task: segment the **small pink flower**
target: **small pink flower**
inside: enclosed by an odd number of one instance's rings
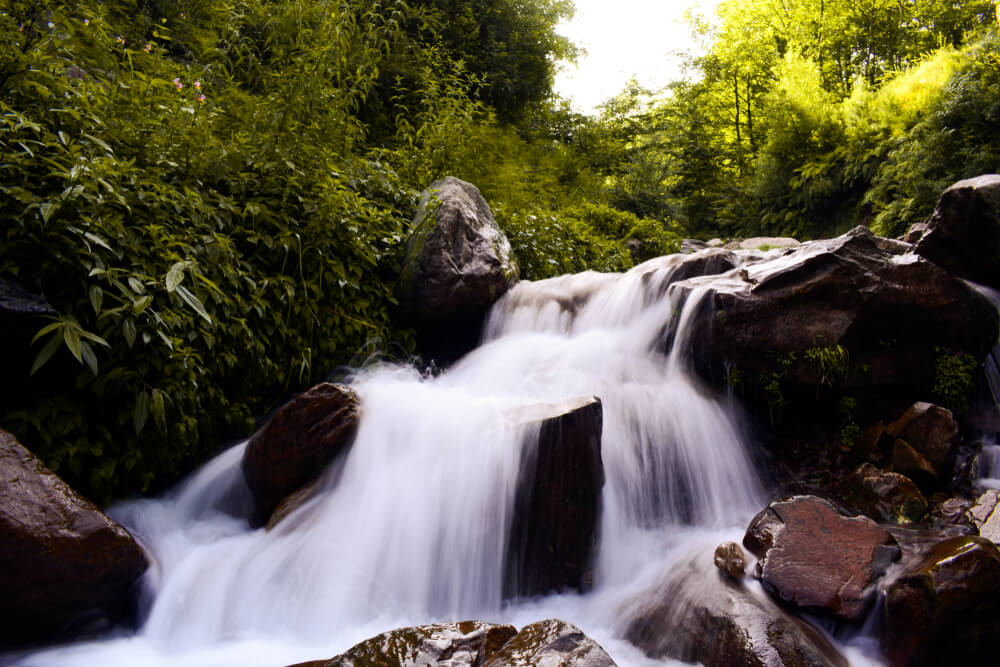
[[[201,86],[201,85],[200,81],[197,80],[193,82],[193,84],[194,88],[200,90]]]
[[[119,34],[116,38],[116,42],[123,45],[126,43],[125,42],[124,38],[120,35]]]
[[[85,26],[89,26],[90,23],[89,18],[85,18],[83,21],[83,23]]]
[[[146,43],[143,48],[143,49],[146,53],[150,53],[152,48],[152,44],[150,43]]]
[[[184,86],[184,84],[180,81],[179,77],[178,77],[173,80],[173,83],[178,91],[182,90]]]
[[[206,99],[206,95],[202,94],[197,98],[197,101],[200,103],[204,103]]]

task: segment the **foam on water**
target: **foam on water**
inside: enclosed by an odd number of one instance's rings
[[[352,382],[362,398],[363,417],[354,445],[322,477],[323,491],[271,531],[251,530],[243,519],[249,500],[239,469],[244,444],[223,453],[166,498],[129,503],[111,510],[148,548],[157,561],[148,578],[148,616],[137,634],[19,656],[26,665],[273,665],[330,657],[365,638],[398,626],[472,618],[522,624],[554,616],[575,623],[604,645],[621,664],[649,664],[649,660],[618,637],[616,608],[670,563],[671,554],[693,539],[739,539],[749,518],[765,501],[736,409],[690,378],[684,352],[685,324],[699,304],[697,293],[682,303],[669,286],[678,258],[660,258],[620,275],[590,273],[516,285],[493,309],[482,345],[443,374],[428,378],[407,367],[381,366],[360,371]],[[537,405],[590,396],[601,398],[604,412],[602,452],[606,476],[595,589],[587,595],[559,595],[514,606],[501,603],[503,558],[521,455],[533,432],[525,417]],[[663,341],[679,341],[670,351]]]

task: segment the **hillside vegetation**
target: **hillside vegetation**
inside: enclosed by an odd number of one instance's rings
[[[928,214],[940,189],[957,178],[1000,169],[1000,65],[992,2],[842,3],[785,2],[781,14],[763,0],[729,0],[713,23],[692,19],[710,46],[706,56],[690,60],[691,77],[663,91],[626,90],[593,119],[574,112],[551,92],[555,66],[576,51],[554,28],[573,9],[570,0],[289,0],[139,0],[5,1],[0,23],[0,276],[46,297],[60,316],[40,330],[33,348],[35,376],[7,380],[25,385],[18,405],[0,406],[0,426],[9,429],[74,486],[98,501],[160,487],[213,452],[227,439],[248,434],[257,417],[290,393],[315,382],[340,365],[411,354],[412,334],[398,325],[393,289],[418,192],[442,175],[455,175],[479,185],[511,240],[525,279],[590,269],[622,270],[649,256],[677,251],[681,236],[826,235],[861,222],[892,235]],[[58,367],[73,370],[58,383],[39,380]]]

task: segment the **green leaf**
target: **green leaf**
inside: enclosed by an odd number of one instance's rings
[[[131,289],[137,294],[142,294],[146,291],[142,281],[133,276],[129,277],[127,281]]]
[[[82,356],[85,362],[95,376],[98,376],[98,363],[96,355],[89,343],[83,341],[81,344],[81,350]]]
[[[103,301],[103,291],[100,287],[95,285],[90,288],[89,293],[89,299],[95,314],[100,315]]]
[[[51,332],[64,326],[64,322],[60,320],[44,327],[36,333],[30,342],[33,344],[38,340],[47,334]]]
[[[82,363],[81,343],[80,336],[80,330],[78,325],[67,324],[63,329],[63,338],[66,345],[77,361]]]
[[[211,324],[212,320],[201,301],[192,293],[183,286],[178,286],[176,290],[177,294],[199,315],[208,323]]]
[[[42,216],[43,222],[48,223],[53,214],[59,209],[60,205],[59,201],[50,201],[42,202],[39,208]]]
[[[48,362],[60,346],[62,339],[58,336],[53,336],[42,349],[37,356],[30,372],[31,377],[43,366]]]
[[[122,333],[129,348],[133,347],[135,342],[137,333],[134,321],[130,317],[122,323]]]
[[[149,415],[150,402],[151,398],[148,392],[142,391],[136,396],[136,403],[133,410],[133,423],[136,435],[140,434],[145,425]]]
[[[188,264],[182,260],[172,265],[166,274],[165,281],[166,289],[168,293],[175,291],[182,281],[184,277],[184,270]]]
[[[165,427],[165,406],[163,393],[158,389],[153,389],[150,407],[150,411],[156,423],[162,427]]]

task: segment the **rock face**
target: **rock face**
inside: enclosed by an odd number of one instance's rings
[[[886,588],[883,611],[883,648],[891,664],[913,666],[953,664],[981,665],[997,664],[996,638],[1000,632],[1000,551],[995,544],[981,537],[955,537],[936,544],[919,559],[905,567],[903,572]]]
[[[955,183],[943,193],[924,233],[916,244],[914,252],[959,276],[994,287],[1000,287],[1000,269],[995,258],[1000,255],[1000,174],[988,174]]]
[[[672,286],[689,293],[702,292],[703,301],[689,333],[695,369],[707,381],[719,385],[737,376],[743,397],[757,404],[773,404],[798,395],[815,395],[818,388],[895,390],[905,396],[931,395],[938,361],[945,354],[967,353],[982,360],[995,341],[998,321],[996,310],[974,289],[938,266],[915,255],[902,253],[907,244],[879,239],[861,226],[840,237],[805,243],[774,258],[765,259],[723,277],[691,279]]]
[[[283,498],[316,479],[331,461],[350,446],[357,431],[360,417],[359,399],[355,391],[348,386],[323,383],[311,388],[284,406],[250,439],[240,465],[254,499],[255,508],[253,522],[257,526],[266,523],[271,513]]]
[[[505,598],[528,597],[566,589],[585,590],[590,586],[590,569],[597,538],[604,473],[601,455],[602,407],[599,399],[592,398],[565,404],[540,423],[536,448],[525,455],[521,466],[505,560],[503,589]]]
[[[994,489],[987,491],[978,497],[975,502],[966,512],[967,519],[981,536],[995,543],[1000,545],[1000,491]]]
[[[911,479],[899,473],[883,471],[868,463],[858,467],[839,487],[839,496],[859,512],[878,521],[902,524],[918,520],[925,514],[929,503]]]
[[[134,614],[140,578],[148,566],[144,553],[128,532],[75,492],[5,431],[0,431],[0,545],[0,635],[0,644],[9,646],[70,636],[77,633],[104,630]]]
[[[615,663],[602,647],[572,624],[556,619],[551,619],[527,625],[498,651],[487,658],[483,667],[502,667],[540,665],[555,667],[614,667]]]
[[[766,590],[778,599],[802,609],[834,616],[854,622],[863,620],[872,596],[872,585],[900,555],[900,549],[893,537],[867,517],[846,517],[827,502],[814,496],[799,496],[771,504],[753,519],[743,540],[744,546],[758,557],[757,574]]]
[[[510,243],[497,224],[485,200],[476,186],[452,177],[447,177],[432,184],[423,194],[414,221],[414,230],[407,243],[403,270],[396,290],[402,309],[419,329],[421,347],[432,356],[457,358],[477,343],[484,316],[489,308],[518,278],[519,270],[512,257]]]
[[[946,479],[950,477],[949,459],[959,442],[959,427],[949,410],[926,402],[919,402],[912,405],[898,420],[886,426],[886,434],[895,440],[903,440],[929,463],[935,475]]]
[[[736,580],[714,571],[711,565],[712,554],[710,549],[676,565],[654,589],[632,600],[623,607],[619,615],[623,618],[624,636],[652,658],[668,657],[713,667],[730,667],[736,665],[751,667],[847,666],[847,662],[817,630],[788,614],[772,601],[755,596]]]
[[[357,644],[346,652],[329,660],[301,664],[295,667],[353,667],[360,665],[395,667],[426,665],[439,665],[447,667],[509,667],[517,665],[545,665],[549,667],[614,667],[614,663],[599,645],[574,626],[555,618],[525,626],[519,633],[512,625],[498,625],[476,621],[418,626],[390,631]]]

